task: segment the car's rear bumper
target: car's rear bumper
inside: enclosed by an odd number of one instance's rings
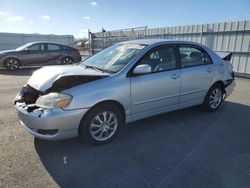
[[[16,102],[15,106],[22,125],[28,132],[34,136],[42,139],[51,140],[57,140],[75,137],[78,136],[78,128],[81,120],[83,116],[87,111],[87,109],[68,110],[56,109],[51,110],[38,108],[31,111],[27,109],[30,108],[26,104]]]
[[[74,62],[78,63],[82,61],[82,58],[80,54],[78,56],[77,54],[74,58]]]
[[[225,87],[225,91],[226,97],[227,97],[232,94],[233,91],[236,85],[235,80],[234,80],[230,81],[230,83]]]

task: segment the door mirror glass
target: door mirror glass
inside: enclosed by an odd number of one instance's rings
[[[143,74],[147,74],[152,72],[152,69],[150,65],[145,64],[141,64],[141,65],[136,66],[133,72],[133,73],[138,75]]]
[[[24,48],[24,51],[28,53],[29,51],[30,53],[30,49],[28,48]]]

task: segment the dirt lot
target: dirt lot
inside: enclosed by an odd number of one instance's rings
[[[77,139],[53,142],[36,139],[27,133],[19,124],[12,103],[14,97],[32,73],[33,69],[28,69],[13,73],[0,70],[0,179],[0,187],[109,187],[194,187],[250,187],[250,80],[240,78],[236,79],[237,86],[234,92],[216,113],[203,113],[195,107],[166,114],[140,121],[127,125],[114,142],[103,146],[94,146],[83,144]]]

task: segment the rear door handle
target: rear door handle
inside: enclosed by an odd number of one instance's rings
[[[210,68],[208,68],[207,71],[209,73],[211,73],[213,70]]]
[[[173,79],[176,79],[180,77],[180,75],[175,74],[171,75],[172,80]]]

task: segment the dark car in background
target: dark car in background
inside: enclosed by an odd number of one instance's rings
[[[57,43],[47,42],[31,42],[33,43],[28,43],[15,49],[6,51],[0,51],[0,67],[4,67],[10,70],[16,70],[20,68],[20,67],[29,66],[42,66],[49,65],[66,64],[70,64],[77,63],[81,61],[81,56],[78,50],[72,47],[71,47]]]

